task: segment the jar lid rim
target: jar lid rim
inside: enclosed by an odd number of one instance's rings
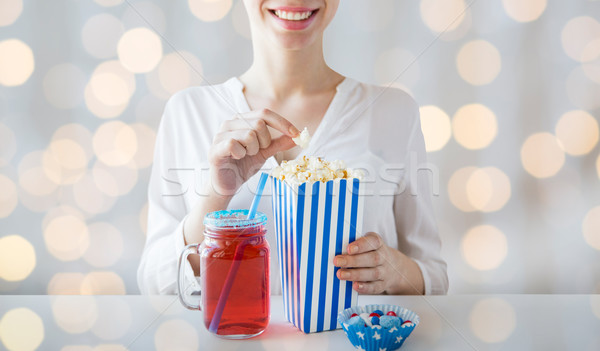
[[[208,213],[205,217],[203,222],[205,226],[220,228],[237,228],[252,227],[266,223],[268,217],[263,213],[257,211],[253,219],[247,219],[249,209],[239,209],[237,210],[222,210]]]

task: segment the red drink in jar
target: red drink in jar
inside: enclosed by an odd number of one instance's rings
[[[270,319],[269,245],[265,237],[267,216],[259,212],[253,219],[246,219],[249,210],[228,210],[210,213],[204,218],[205,236],[202,245],[192,245],[192,249],[200,254],[201,286],[201,303],[204,314],[204,322],[207,329],[221,337],[236,339],[247,338],[258,335],[264,331]],[[181,258],[187,256],[185,250]]]

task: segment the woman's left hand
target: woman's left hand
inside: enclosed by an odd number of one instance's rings
[[[347,246],[347,254],[335,256],[333,264],[340,268],[337,273],[337,277],[341,280],[353,281],[353,289],[363,294],[424,294],[424,282],[419,266],[410,258],[399,251],[386,245],[378,233],[370,232]]]

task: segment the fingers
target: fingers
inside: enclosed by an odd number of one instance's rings
[[[353,255],[339,255],[334,258],[334,265],[338,267],[373,267],[381,265],[385,262],[382,255],[379,251],[369,251],[369,252]]]
[[[222,157],[230,157],[234,159],[240,159],[248,155],[252,156],[257,154],[260,148],[260,143],[257,134],[254,130],[249,129],[245,130],[239,130],[228,132],[219,133],[215,138],[213,143],[214,147],[213,157],[219,158]]]
[[[366,282],[382,280],[384,279],[384,270],[383,266],[375,266],[377,267],[365,268],[342,269],[338,269],[336,276],[341,280],[355,281]]]
[[[296,137],[299,133],[298,129],[289,121],[276,113],[267,109],[249,111],[248,113],[237,115],[237,117],[226,121],[222,123],[220,131],[214,138],[213,143],[215,151],[211,154],[211,158],[216,159],[226,157],[230,157],[234,159],[240,159],[246,156],[252,156],[258,154],[260,150],[264,158],[268,158],[274,155],[278,152],[288,150],[296,145],[291,138]],[[280,137],[273,140],[269,131],[268,125],[284,134]]]
[[[285,135],[292,137],[296,137],[300,132],[291,122],[273,111],[266,109],[262,109],[260,110],[254,110],[243,114],[239,114],[233,119],[226,121],[222,124],[221,131],[229,131],[237,129],[241,129],[254,128],[258,120],[262,120],[263,123],[279,131]]]
[[[373,295],[377,294],[381,294],[385,292],[385,285],[383,281],[374,281],[372,282],[353,282],[353,289],[361,294]]]
[[[234,139],[228,139],[213,145],[213,149],[210,155],[212,161],[222,158],[230,157],[237,160],[243,158],[246,154],[246,150],[244,146],[238,141]]]
[[[270,145],[271,141],[271,134],[267,127],[267,123],[263,119],[257,118],[250,119],[248,118],[233,118],[235,119],[228,120],[222,123],[221,128],[221,133],[230,132],[241,130],[253,130],[256,132],[258,139],[260,148],[266,148]]]
[[[273,140],[267,149],[261,150],[263,157],[266,159],[274,155],[278,152],[288,150],[291,148],[296,146],[295,142],[290,137],[283,135]]]
[[[258,118],[263,120],[269,126],[290,137],[296,137],[300,132],[293,124],[283,117],[276,113],[268,109],[262,109],[249,112],[240,116],[240,118]]]
[[[348,254],[354,255],[371,251],[377,250],[383,246],[383,241],[381,237],[377,234],[373,232],[369,232],[364,236],[360,238],[348,245],[347,250]]]

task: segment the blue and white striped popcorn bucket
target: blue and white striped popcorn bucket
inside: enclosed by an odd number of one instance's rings
[[[280,265],[280,271],[285,315],[288,320],[305,333],[317,332],[342,328],[337,319],[339,312],[357,304],[358,293],[352,289],[352,282],[339,280],[336,275],[338,268],[333,265],[334,256],[345,253],[347,245],[361,236],[364,196],[359,196],[360,180],[355,178],[351,179],[337,179],[326,182],[309,182],[298,185],[292,185],[271,176],[272,182],[272,202],[277,238],[277,249]]]

